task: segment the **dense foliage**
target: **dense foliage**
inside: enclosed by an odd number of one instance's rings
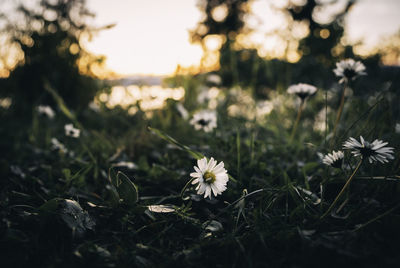
[[[55,1],[47,0],[42,0],[36,5],[19,4],[12,14],[0,14],[1,30],[3,37],[2,42],[3,46],[18,48],[15,53],[21,54],[20,59],[8,78],[0,80],[0,97],[9,97],[14,100],[11,106],[21,114],[31,113],[33,107],[42,104],[55,105],[50,93],[46,91],[46,84],[55,88],[69,106],[75,109],[80,109],[87,106],[101,87],[92,70],[92,66],[101,66],[105,57],[92,55],[83,48],[81,44],[82,35],[90,36],[100,29],[89,25],[87,20],[94,15],[88,11],[85,5],[86,0],[59,0]],[[8,55],[0,55],[4,58]],[[5,66],[3,61],[1,67]]]
[[[148,112],[140,109],[133,115],[118,107],[111,110],[102,102],[99,110],[87,109],[77,115],[66,107],[61,98],[56,98],[58,105],[53,119],[35,112],[31,124],[22,127],[14,122],[10,111],[2,109],[1,202],[1,245],[5,264],[12,267],[34,265],[44,267],[63,266],[130,267],[206,266],[287,267],[324,266],[329,267],[362,265],[372,267],[378,265],[395,266],[398,262],[397,246],[399,235],[399,133],[394,130],[399,118],[399,90],[385,84],[371,96],[355,94],[363,89],[353,84],[345,103],[341,120],[335,138],[332,134],[341,91],[319,89],[316,95],[306,100],[297,132],[290,138],[299,103],[295,96],[290,96],[284,91],[274,94],[269,102],[273,108],[269,113],[259,113],[261,102],[253,99],[249,93],[238,88],[220,90],[217,96],[201,102],[196,98],[208,76],[192,77],[177,77],[175,82],[184,86],[186,90],[184,105],[191,116],[197,110],[213,106],[216,100],[217,127],[210,132],[195,129],[177,108],[178,101],[168,100],[164,109]],[[395,149],[395,159],[385,164],[364,162],[348,190],[331,214],[321,219],[355,167],[358,159],[347,152],[343,169],[337,169],[323,165],[318,154],[338,150],[348,137],[360,135],[371,141],[376,138],[386,141]],[[226,191],[216,198],[203,199],[189,182],[196,160],[203,155],[223,161],[230,176]],[[64,134],[64,125],[71,123],[81,130],[78,139]],[[52,138],[59,140],[65,147],[55,146]],[[327,116],[320,115],[327,109]]]

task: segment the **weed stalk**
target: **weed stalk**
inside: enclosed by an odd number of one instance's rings
[[[295,123],[294,124],[290,138],[290,141],[292,141],[294,137],[300,120],[303,108],[304,108],[305,100],[302,99],[298,111]]]
[[[331,211],[344,193],[346,189],[347,189],[350,184],[350,183],[354,177],[354,176],[360,167],[362,163],[362,158],[357,165],[355,169],[351,175],[348,179],[346,183],[343,187],[342,189],[336,197],[332,204],[331,205],[328,209],[320,218],[321,220],[327,216]]]

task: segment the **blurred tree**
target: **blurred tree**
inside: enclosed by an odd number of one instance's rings
[[[101,65],[105,57],[95,57],[83,49],[80,43],[80,39],[85,33],[90,38],[94,32],[101,29],[91,28],[86,22],[88,18],[95,16],[85,8],[85,0],[42,0],[33,6],[19,5],[14,13],[1,16],[7,21],[2,32],[10,38],[9,46],[18,46],[23,56],[17,66],[3,83],[2,90],[2,95],[6,95],[12,98],[14,108],[24,114],[40,103],[54,105],[52,97],[43,89],[46,82],[59,93],[71,108],[81,108],[86,106],[93,98],[99,87],[99,82],[91,70],[94,65]]]
[[[381,55],[381,59],[383,64],[387,65],[398,66],[400,65],[400,31],[399,29],[396,33],[383,39],[379,46],[375,49],[377,53]]]
[[[320,63],[328,65],[335,61],[334,57],[340,56],[345,53],[345,48],[339,44],[344,32],[343,23],[344,17],[356,1],[357,0],[347,0],[343,1],[333,0],[317,1],[319,0],[306,0],[302,1],[289,1],[289,2],[286,8],[293,20],[293,22],[302,22],[307,24],[309,29],[308,34],[305,38],[301,39],[299,45],[298,49],[302,56],[305,57],[310,56],[319,61]]]
[[[207,41],[210,36],[220,36],[222,41],[218,51],[219,65],[219,73],[222,77],[224,86],[240,85],[245,88],[251,88],[257,96],[264,97],[270,89],[285,88],[289,83],[300,82],[314,83],[320,86],[327,85],[334,80],[331,68],[338,57],[353,57],[352,48],[343,46],[340,42],[343,35],[343,19],[356,0],[291,0],[279,9],[286,17],[288,21],[288,29],[284,31],[275,31],[275,35],[280,36],[286,47],[282,63],[278,60],[270,61],[260,57],[257,48],[244,48],[235,40],[239,34],[243,36],[254,30],[246,26],[246,17],[251,17],[251,11],[252,0],[242,1],[199,0],[199,7],[205,16],[192,33],[192,41],[202,43],[207,58]],[[306,27],[307,33],[300,38],[294,35],[295,27]],[[299,55],[297,59],[288,60],[289,53]]]
[[[208,69],[217,67],[221,67],[222,70],[226,70],[230,72],[231,76],[226,78],[225,84],[238,81],[238,77],[235,54],[233,52],[233,45],[238,34],[247,30],[245,26],[244,16],[248,11],[248,3],[252,0],[198,0],[198,8],[203,12],[204,18],[191,33],[191,41],[202,45],[205,55],[202,60],[202,64]],[[217,51],[212,51],[206,46],[210,36],[219,41],[219,45]],[[218,62],[220,55],[224,55],[224,60]],[[221,64],[223,66],[217,66]]]
[[[247,6],[248,0],[198,0],[198,7],[205,15],[203,20],[199,22],[195,30],[191,32],[192,42],[201,42],[209,35],[223,35],[225,41],[233,40],[238,33],[243,30],[245,24],[244,21],[244,16],[248,11]]]

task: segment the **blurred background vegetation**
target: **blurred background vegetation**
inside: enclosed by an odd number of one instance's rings
[[[206,42],[209,37],[220,39],[220,50],[207,52],[203,60],[212,62],[215,57],[219,59],[216,67],[223,80],[223,84],[228,87],[238,84],[244,88],[253,88],[257,96],[267,98],[269,90],[285,89],[291,84],[299,82],[305,82],[324,88],[330,88],[335,80],[332,70],[339,59],[348,58],[363,59],[374,80],[388,76],[397,83],[395,68],[385,67],[379,69],[375,67],[382,63],[383,56],[382,52],[387,49],[382,49],[365,57],[361,57],[354,53],[353,46],[343,43],[344,25],[344,17],[356,1],[341,1],[340,6],[334,6],[339,1],[310,1],[287,1],[286,5],[279,7],[279,12],[283,12],[287,17],[287,30],[276,33],[281,39],[284,52],[276,59],[270,59],[260,56],[260,52],[254,43],[249,45],[246,36],[256,29],[247,28],[244,21],[249,10],[248,1],[199,1],[199,6],[206,16],[192,33],[192,41],[201,43],[204,49],[207,49]],[[371,79],[362,84],[367,89],[362,91],[368,94],[371,87]],[[389,49],[392,58],[398,58],[398,52]],[[397,46],[393,36],[392,45],[384,44],[388,47]],[[255,48],[247,48],[251,45]],[[374,87],[379,85],[375,82]],[[303,31],[299,34],[295,32]]]
[[[276,7],[276,12],[280,12],[286,16],[287,30],[273,33],[279,37],[281,53],[275,56],[265,55],[249,37],[256,30],[245,22],[252,15],[251,1],[206,1],[198,0],[198,7],[204,15],[202,19],[191,33],[191,42],[201,44],[204,53],[198,74],[212,70],[222,77],[222,87],[240,86],[253,91],[254,97],[267,99],[270,91],[286,89],[289,85],[299,82],[306,82],[322,88],[329,88],[334,84],[335,78],[331,70],[339,59],[348,58],[362,59],[367,66],[370,75],[361,82],[364,90],[357,92],[368,94],[385,80],[391,80],[395,88],[398,84],[398,67],[382,65],[385,61],[393,63],[398,62],[399,54],[397,35],[384,41],[375,52],[362,56],[355,54],[352,46],[343,43],[344,17],[356,2],[351,0],[341,1],[339,7],[337,1],[289,1]],[[26,5],[22,1],[11,14],[2,14],[2,39],[1,64],[2,68],[1,97],[13,99],[11,108],[25,115],[31,113],[32,107],[40,103],[55,106],[49,93],[44,90],[45,83],[55,89],[69,107],[80,110],[88,104],[100,90],[106,87],[96,71],[104,67],[105,56],[96,56],[82,48],[81,38],[91,39],[99,31],[111,28],[112,24],[99,27],[91,26],[88,18],[95,16],[86,8],[84,0],[62,1],[47,0]],[[218,45],[211,49],[207,46],[207,41]],[[186,72],[178,65],[177,74]]]
[[[2,14],[3,22],[2,34],[5,38],[2,45],[11,48],[17,47],[19,50],[18,61],[12,70],[7,78],[1,81],[1,91],[2,97],[9,97],[13,100],[12,108],[24,115],[31,114],[33,105],[46,104],[55,107],[53,99],[44,89],[46,83],[55,89],[70,107],[76,109],[82,109],[93,99],[101,84],[92,71],[93,65],[102,65],[105,57],[96,57],[82,48],[80,41],[82,34],[90,35],[102,29],[94,28],[87,24],[87,17],[95,16],[88,11],[85,5],[85,1],[78,0],[70,1],[40,1],[36,6],[28,7],[22,4],[10,15]],[[10,55],[2,55],[4,60]],[[6,50],[2,53],[11,53]],[[5,62],[3,59],[3,67]]]

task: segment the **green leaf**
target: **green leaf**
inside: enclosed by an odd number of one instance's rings
[[[138,190],[135,184],[123,173],[119,171],[117,174],[118,185],[116,187],[117,190],[119,195],[122,200],[122,202],[128,205],[134,205],[138,200]]]
[[[117,190],[118,181],[116,172],[115,171],[113,168],[110,168],[108,174],[108,181],[111,183],[106,185],[106,189],[108,190],[110,197],[111,200],[110,200],[113,206],[118,206],[120,203],[120,197]]]
[[[109,168],[108,177],[109,182],[110,182],[113,186],[118,187],[118,183],[117,174],[114,169],[115,168]]]
[[[118,205],[120,201],[120,197],[117,190],[115,186],[111,184],[107,184],[106,187],[107,190],[109,191],[111,202],[113,206],[117,206]]]
[[[39,210],[40,212],[49,213],[55,212],[57,210],[59,203],[64,199],[58,198],[54,198],[50,200],[49,200],[39,207]]]

